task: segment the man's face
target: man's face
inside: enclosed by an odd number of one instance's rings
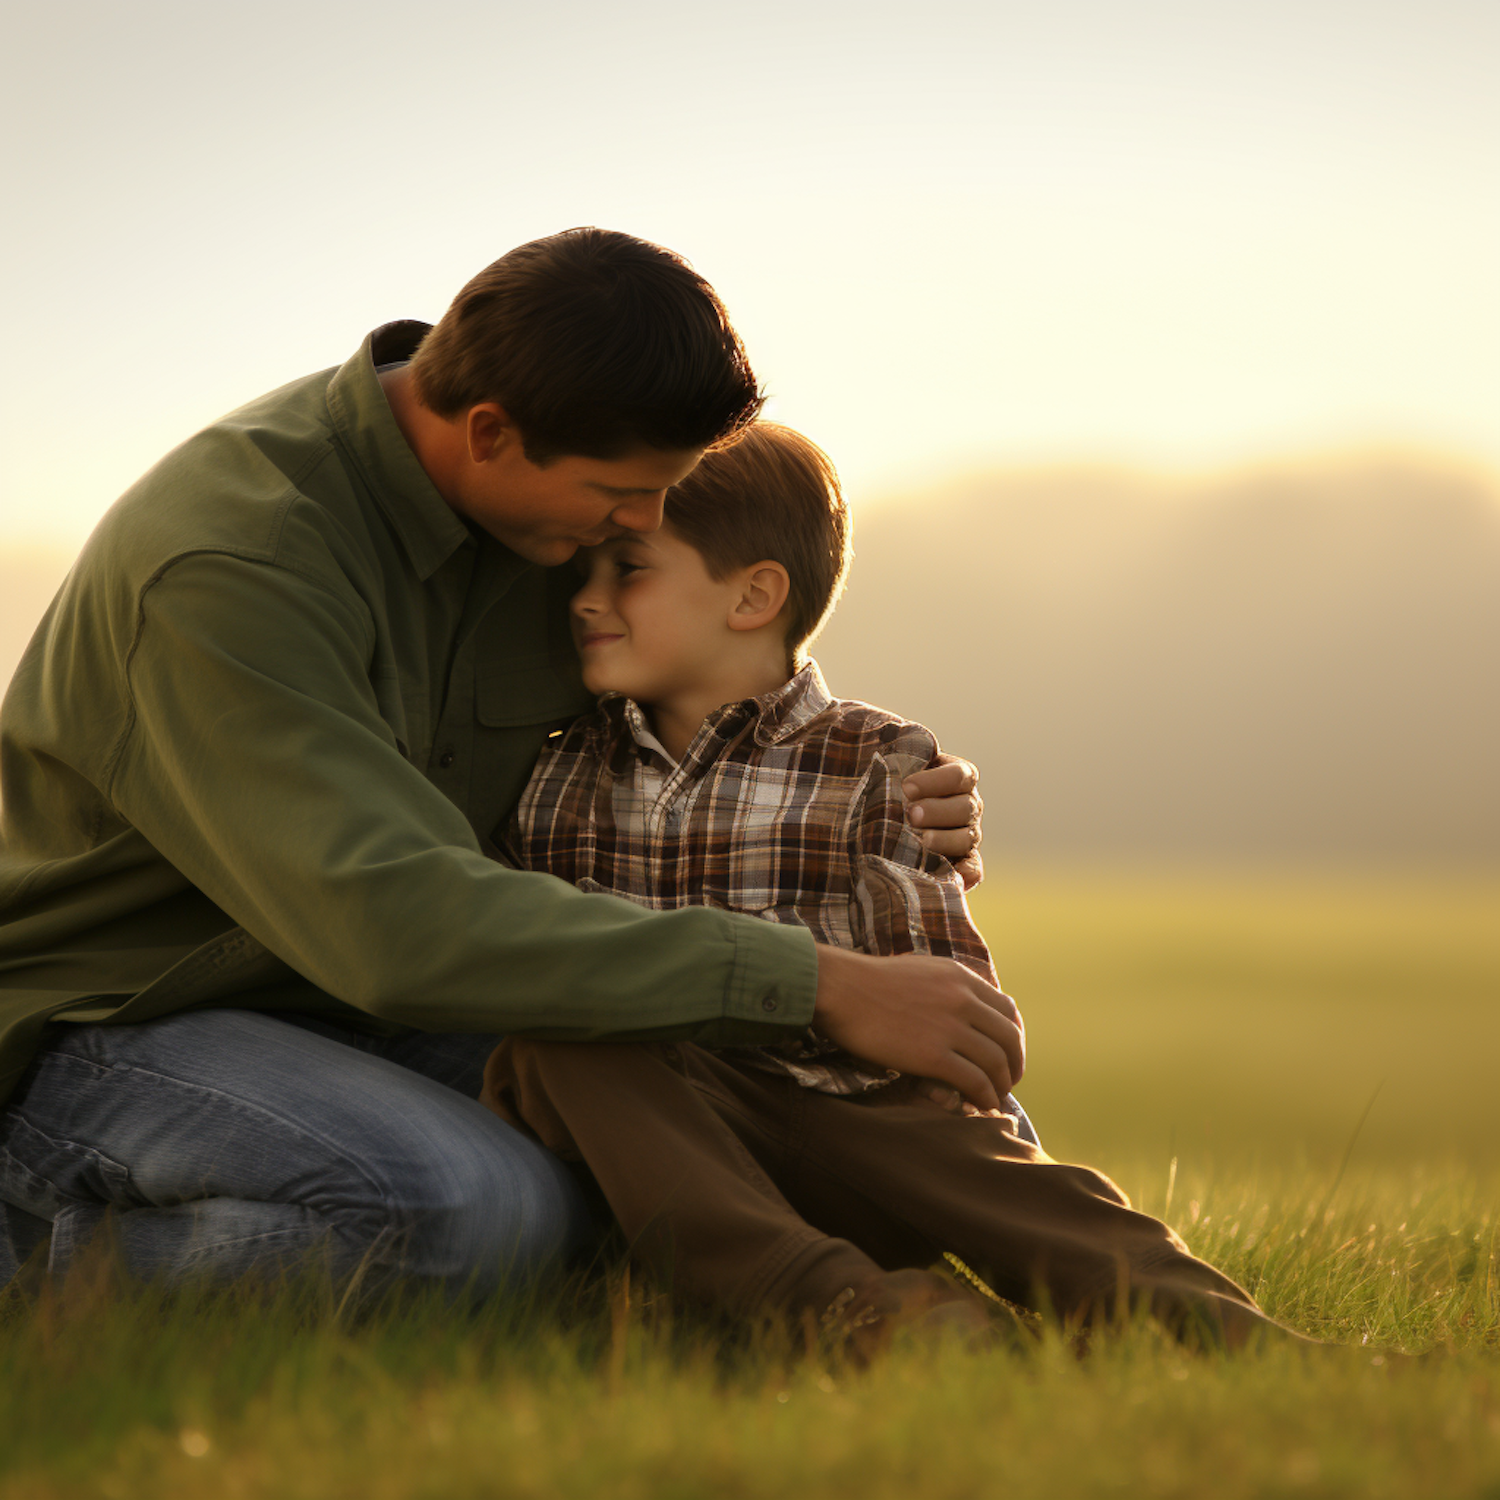
[[[633,535],[590,548],[577,561],[586,581],[571,602],[574,637],[580,651],[585,685],[593,692],[618,691],[646,706],[665,704],[686,694],[711,694],[724,669],[724,646],[731,633],[727,621],[742,584],[733,577],[717,581],[710,576],[699,553],[666,528],[647,536]]]
[[[469,466],[452,501],[454,509],[530,562],[550,567],[565,562],[581,547],[597,545],[615,537],[654,531],[661,523],[666,490],[692,472],[703,450],[663,450],[643,447],[615,460],[563,455],[540,466],[529,461],[518,442],[504,445],[486,461]]]

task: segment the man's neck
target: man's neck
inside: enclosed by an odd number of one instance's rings
[[[452,482],[450,477],[456,467],[463,438],[456,424],[438,416],[423,405],[417,396],[411,377],[409,364],[378,372],[377,376],[398,428],[440,495],[452,505]]]

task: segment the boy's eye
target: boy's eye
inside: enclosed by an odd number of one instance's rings
[[[624,575],[635,571],[639,571],[642,565],[625,559],[617,558],[614,565],[617,574]]]

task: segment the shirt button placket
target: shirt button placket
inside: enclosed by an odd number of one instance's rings
[[[663,842],[659,847],[661,857],[661,895],[674,897],[679,895],[683,870],[688,862],[681,857],[683,851],[672,842],[678,838],[680,830],[680,809],[678,800],[675,795],[663,810],[660,823],[660,836]]]

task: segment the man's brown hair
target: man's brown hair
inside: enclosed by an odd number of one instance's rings
[[[823,625],[841,590],[851,556],[849,519],[836,471],[829,457],[807,438],[785,426],[757,421],[728,447],[708,453],[688,477],[666,493],[665,523],[700,554],[710,575],[719,580],[738,568],[763,560],[777,561],[787,569],[791,588],[782,614],[790,663],[795,668],[802,660],[804,647]]]
[[[610,460],[642,445],[667,450],[703,448],[729,439],[755,417],[764,401],[742,345],[712,287],[674,252],[623,233],[579,227],[522,245],[491,264],[464,287],[412,357],[411,371],[416,393],[427,408],[449,419],[480,403],[499,402],[521,432],[526,456],[536,464],[567,454]]]

